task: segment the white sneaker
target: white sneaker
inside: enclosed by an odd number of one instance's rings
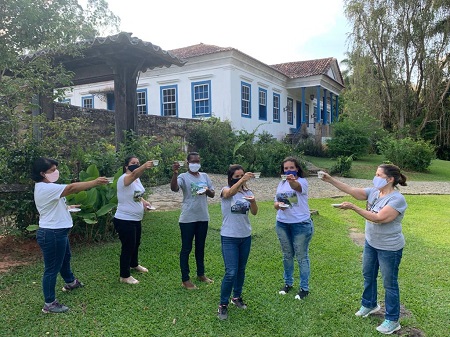
[[[140,282],[133,277],[131,276],[127,277],[129,278],[124,278],[120,277],[120,282],[128,284],[137,284]]]
[[[401,328],[401,326],[398,321],[393,321],[385,319],[382,324],[377,327],[376,330],[384,334],[391,334]]]
[[[355,316],[364,317],[368,317],[369,315],[378,311],[382,308],[377,304],[377,306],[373,308],[369,308],[362,306],[361,307],[355,314]]]
[[[131,268],[139,272],[143,273],[147,273],[148,271],[148,269],[140,265],[139,265],[136,267]]]

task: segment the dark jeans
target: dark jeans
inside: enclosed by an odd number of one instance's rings
[[[115,230],[118,232],[119,238],[122,244],[121,250],[120,261],[120,277],[124,278],[128,278],[130,275],[130,267],[138,267],[138,250],[140,245],[141,235],[142,230],[141,221],[137,221],[123,220],[115,218],[113,220]]]
[[[200,222],[183,223],[179,223],[181,234],[182,245],[180,253],[180,266],[182,277],[182,282],[188,281],[190,279],[189,256],[192,250],[193,239],[195,238],[195,255],[197,270],[197,276],[202,276],[205,274],[204,261],[204,256],[205,244],[208,228],[208,221],[198,221]]]
[[[71,270],[70,262],[71,258],[71,253],[68,235],[70,228],[58,229],[53,229],[39,228],[37,232],[37,241],[42,251],[44,260],[44,272],[42,280],[43,293],[45,302],[50,303],[55,300],[55,289],[57,276],[59,272],[67,284],[73,282],[75,278]]]
[[[233,289],[233,298],[241,297],[245,276],[245,270],[249,255],[251,246],[251,236],[240,238],[221,236],[222,253],[225,266],[225,274],[222,281],[221,288],[220,305],[228,305],[230,296]]]

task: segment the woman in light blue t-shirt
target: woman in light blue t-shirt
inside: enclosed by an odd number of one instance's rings
[[[222,280],[220,302],[218,310],[218,318],[223,320],[228,318],[228,306],[231,293],[234,292],[231,301],[237,308],[246,309],[247,305],[242,301],[242,291],[245,278],[245,270],[250,251],[251,243],[251,227],[248,215],[249,210],[253,215],[257,214],[258,208],[252,191],[247,188],[246,183],[249,179],[253,178],[254,174],[250,172],[245,173],[243,167],[235,164],[230,166],[227,173],[228,177],[228,185],[221,190],[221,207],[223,216],[223,220],[221,230],[221,239],[222,251],[225,267],[225,274]]]

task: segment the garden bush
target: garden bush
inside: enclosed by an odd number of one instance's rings
[[[333,124],[333,138],[327,141],[327,146],[330,157],[347,156],[352,156],[354,160],[364,155],[368,154],[370,146],[370,141],[366,131],[362,128],[358,124],[348,120],[344,120],[344,121]]]
[[[338,156],[336,160],[336,164],[334,165],[330,168],[330,174],[335,174],[339,175],[343,177],[349,177],[353,160],[352,156],[345,157],[347,156]]]
[[[418,140],[413,140],[412,138],[408,137],[401,139],[395,139],[392,137],[386,137],[381,141],[379,143],[379,147],[382,155],[388,160],[402,169],[422,172],[427,170],[430,165],[432,160],[435,159],[435,147],[430,143],[420,139]]]

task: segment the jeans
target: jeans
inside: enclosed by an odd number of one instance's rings
[[[221,236],[222,253],[225,267],[225,274],[222,281],[221,287],[220,304],[223,305],[228,305],[230,296],[233,288],[233,298],[241,297],[245,276],[245,270],[249,255],[251,246],[251,236],[240,238]]]
[[[182,277],[182,282],[188,281],[190,279],[189,256],[192,250],[192,243],[195,236],[195,255],[197,270],[197,276],[201,276],[205,275],[204,258],[205,243],[208,229],[208,221],[197,221],[199,222],[183,223],[179,223],[181,234],[182,245],[180,253],[180,266]]]
[[[71,258],[71,253],[68,235],[70,228],[56,229],[39,228],[36,235],[38,243],[42,251],[44,260],[44,272],[42,280],[44,299],[46,303],[52,303],[55,299],[55,289],[57,276],[59,272],[66,283],[74,282],[75,278],[71,270],[70,262]]]
[[[296,257],[300,272],[300,288],[306,291],[309,291],[310,261],[308,253],[310,242],[314,232],[314,227],[312,219],[303,222],[289,224],[276,221],[276,232],[280,241],[283,258],[284,273],[283,277],[286,284],[292,286],[294,282],[294,256]]]
[[[386,310],[385,319],[394,321],[398,321],[400,314],[400,295],[398,281],[399,266],[401,261],[403,248],[397,251],[378,250],[372,247],[366,241],[364,246],[363,259],[364,290],[362,296],[361,304],[365,307],[372,308],[377,305],[377,281],[378,271],[380,268],[385,292],[385,306]]]
[[[138,267],[138,252],[140,244],[142,228],[140,221],[121,220],[121,219],[114,218],[113,220],[115,229],[118,232],[119,238],[122,244],[121,250],[120,261],[120,277],[124,278],[128,278],[130,275],[130,267]]]

